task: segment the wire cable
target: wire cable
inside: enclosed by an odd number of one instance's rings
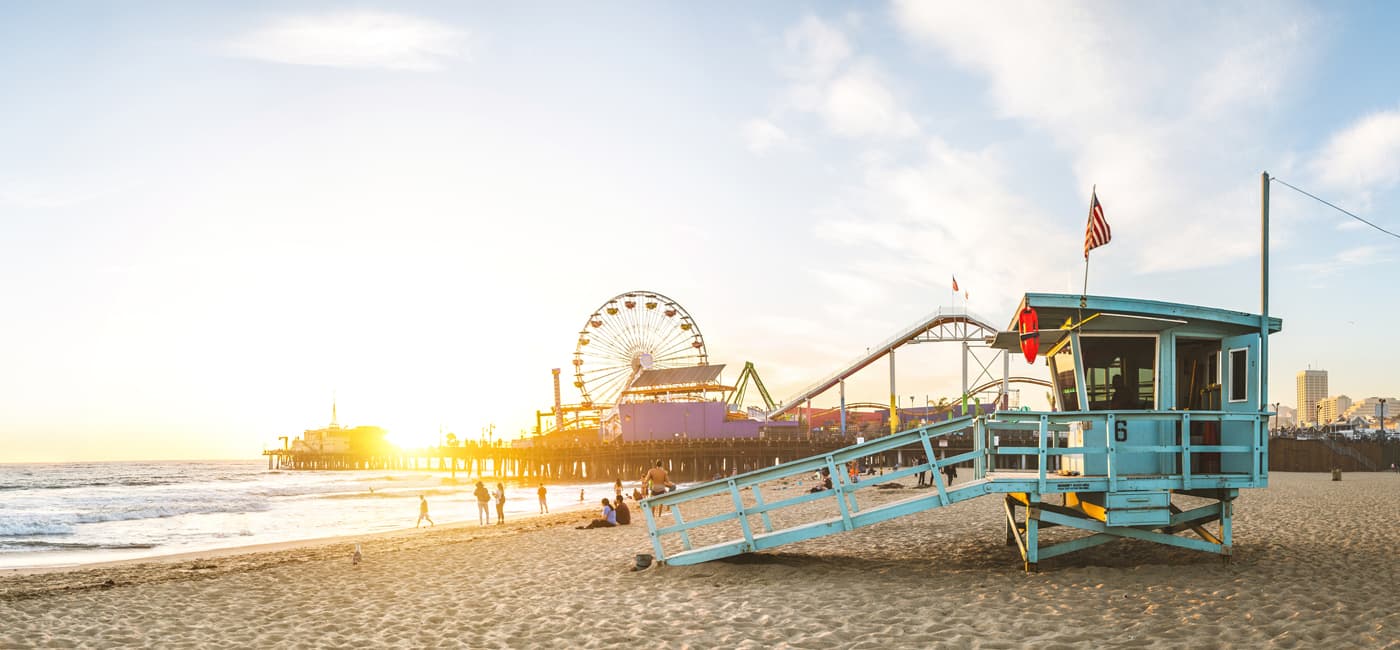
[[[1284,181],[1276,177],[1270,177],[1271,181],[1277,182],[1334,209],[1355,219],[1381,232],[1396,238],[1400,240],[1400,235],[1385,229],[1357,215],[1321,198]]]

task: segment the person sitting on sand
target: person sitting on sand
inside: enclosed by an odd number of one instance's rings
[[[579,526],[578,529],[588,529],[608,527],[614,527],[617,525],[616,512],[612,507],[608,499],[603,497],[602,502],[603,507],[602,518],[598,519],[594,519],[586,526]]]
[[[506,498],[504,488],[502,483],[498,482],[494,495],[496,504],[497,520],[497,524],[500,525],[504,523],[504,506]]]
[[[478,503],[479,525],[486,525],[490,524],[490,493],[481,481],[477,481],[474,493]]]
[[[615,520],[618,525],[630,525],[630,510],[626,504],[624,499],[619,495],[617,499],[612,503],[615,511]]]
[[[537,491],[539,502],[540,514],[548,514],[548,506],[546,497],[547,492],[545,485],[541,483]]]
[[[820,474],[823,478],[822,482],[809,490],[810,493],[814,493],[832,489],[832,481],[829,469],[825,468],[822,468]]]
[[[427,520],[431,527],[435,524],[429,516],[429,510],[428,505],[424,496],[420,494],[420,513],[415,528],[418,528],[424,520]]]

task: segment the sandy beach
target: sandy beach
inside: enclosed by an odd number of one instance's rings
[[[1334,483],[1327,474],[1274,474],[1268,490],[1245,490],[1237,503],[1234,560],[1127,540],[1045,562],[1040,573],[1025,574],[1014,550],[1004,545],[999,500],[988,497],[773,552],[694,566],[632,570],[634,554],[651,552],[645,525],[576,531],[589,512],[560,513],[491,527],[459,525],[139,563],[9,574],[0,578],[0,647],[616,647],[658,641],[665,647],[1171,647],[1400,648],[1400,475],[1353,473]],[[364,563],[354,567],[349,558],[355,542],[363,545]]]

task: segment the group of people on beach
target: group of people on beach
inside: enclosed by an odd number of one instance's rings
[[[588,525],[577,527],[583,529],[610,527],[630,524],[631,516],[624,497],[622,480],[615,481],[615,495],[613,499],[602,498],[602,511],[600,517],[591,521]],[[494,491],[487,488],[483,481],[477,481],[473,495],[477,498],[479,525],[491,525],[491,505],[494,500],[497,526],[504,523],[504,509],[506,497],[503,483],[498,482]],[[639,482],[640,486],[632,495],[637,502],[648,496],[659,496],[677,487],[669,478],[669,474],[662,461],[657,461],[654,467],[648,469]],[[429,508],[425,495],[420,495],[419,516],[415,528],[420,527],[425,520],[431,526],[435,525],[429,514]],[[537,489],[540,515],[549,513],[546,487],[542,482]],[[652,508],[654,516],[660,516],[660,506]]]
[[[630,512],[623,493],[623,484],[620,478],[614,482],[615,494],[613,501],[603,497],[601,516],[590,521],[589,525],[576,527],[581,529],[604,528],[630,524]],[[659,496],[677,487],[669,478],[669,474],[663,461],[658,460],[641,478],[639,487],[633,492],[633,498],[637,501],[649,496]],[[653,506],[653,516],[660,516],[660,506]]]
[[[473,493],[477,500],[478,506],[479,525],[490,525],[490,505],[494,499],[498,525],[504,524],[504,517],[505,493],[503,484],[498,482],[494,491],[488,490],[482,481],[477,481]]]
[[[478,507],[479,525],[491,525],[491,506],[494,501],[496,516],[496,525],[504,524],[504,511],[506,496],[503,483],[498,482],[494,490],[488,490],[483,481],[477,481],[473,494],[477,500]],[[420,527],[425,520],[431,526],[435,525],[429,514],[429,508],[425,495],[420,495],[419,515],[415,528]],[[540,514],[548,514],[547,491],[545,486],[542,482],[537,489]]]
[[[814,477],[816,484],[809,489],[809,493],[815,493],[833,489],[833,482],[830,468],[823,467]],[[855,461],[849,461],[844,468],[848,484],[859,483],[860,469]],[[949,464],[942,468],[945,478],[945,485],[951,486],[955,481],[957,474],[955,465]],[[928,470],[917,472],[918,487],[932,487],[934,483]],[[915,458],[915,464],[921,464],[925,462],[922,458]],[[898,471],[898,463],[894,468]],[[873,468],[869,471],[874,472]]]
[[[955,481],[957,475],[956,466],[950,463],[942,468],[945,478],[945,485],[951,486]],[[918,487],[934,487],[933,477],[930,476],[930,472],[926,470],[918,473]],[[923,458],[915,458],[916,464],[922,464],[925,462]]]

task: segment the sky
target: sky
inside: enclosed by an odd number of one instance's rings
[[[1102,203],[1114,239],[1091,254],[1088,292],[1259,311],[1260,175],[1264,171],[1400,233],[1400,87],[1394,75],[1400,8],[1392,3],[962,3],[871,3],[31,3],[0,10],[0,462],[255,457],[279,437],[328,424],[334,398],[342,425],[383,425],[402,443],[434,442],[442,432],[515,438],[552,404],[551,368],[565,367],[564,402],[578,401],[567,377],[580,328],[612,296],[643,289],[673,297],[702,329],[708,354],[731,382],[749,360],[781,400],[949,301],[952,277],[968,295],[952,302],[1002,326],[1025,291],[1078,293],[1084,280],[1083,235],[1091,189]],[[1400,242],[1276,183],[1271,195],[1271,312],[1285,323],[1271,341],[1270,400],[1293,405],[1298,370],[1328,369],[1331,395],[1400,395],[1400,352],[1382,345],[1388,324],[1400,321]],[[961,370],[957,346],[920,345],[897,354],[897,392],[904,403],[957,395]],[[849,401],[888,401],[888,367],[879,363],[847,384]],[[1044,366],[1013,362],[1013,374],[1045,374]]]

